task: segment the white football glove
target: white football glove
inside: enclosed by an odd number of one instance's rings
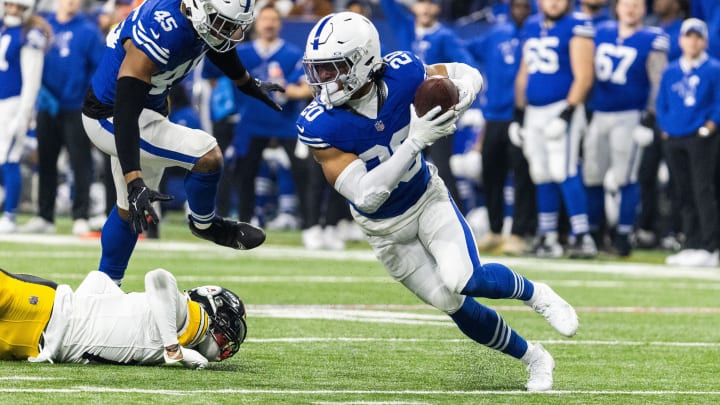
[[[474,101],[477,93],[474,90],[472,85],[467,83],[463,80],[459,79],[451,79],[451,80],[457,89],[458,91],[459,99],[458,103],[454,106],[455,111],[457,111],[459,115],[466,111],[470,107]]]
[[[642,125],[637,125],[632,132],[632,138],[640,147],[644,147],[652,143],[654,137],[654,133],[652,129]]]
[[[455,132],[456,128],[455,122],[457,119],[457,111],[450,109],[440,115],[441,107],[437,105],[421,117],[418,118],[414,105],[411,105],[411,115],[408,138],[416,141],[428,147],[438,140]]]
[[[201,354],[198,351],[180,346],[178,351],[174,357],[169,357],[167,350],[164,351],[164,357],[166,364],[170,364],[179,362],[185,367],[187,368],[200,370],[205,368],[208,364],[208,360]]]
[[[471,150],[462,154],[455,154],[450,157],[449,164],[452,172],[455,176],[469,179],[478,182],[481,180],[482,170],[482,156],[480,151],[475,150]]]
[[[524,142],[524,130],[520,124],[520,123],[513,121],[508,128],[508,135],[511,142],[514,145],[521,148]]]

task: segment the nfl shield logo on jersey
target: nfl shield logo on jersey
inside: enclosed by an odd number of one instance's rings
[[[379,132],[383,131],[385,128],[384,124],[381,120],[377,120],[374,125],[375,129]]]
[[[39,298],[36,296],[30,296],[29,299],[29,303],[32,305],[37,305],[39,301]]]

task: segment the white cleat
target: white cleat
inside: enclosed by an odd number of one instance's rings
[[[324,233],[322,227],[319,225],[315,225],[311,227],[302,231],[301,235],[303,243],[306,249],[315,250],[324,249]]]
[[[78,236],[82,236],[87,234],[90,233],[91,229],[88,220],[80,218],[73,221],[72,234]]]
[[[571,337],[575,335],[579,324],[577,314],[573,307],[550,288],[546,283],[534,282],[534,292],[530,300],[524,302],[524,303],[543,316],[550,324],[555,329],[561,334],[567,337]]]
[[[56,231],[55,225],[41,217],[37,216],[32,218],[25,224],[19,227],[18,230],[19,233],[42,234],[54,234]]]
[[[15,221],[11,219],[7,216],[3,215],[0,219],[0,234],[8,234],[15,233],[17,230],[17,226]]]
[[[539,343],[533,344],[528,341],[528,348],[525,354],[521,359],[526,366],[529,376],[526,386],[528,392],[537,392],[548,391],[552,389],[553,381],[553,371],[555,364],[552,356]]]

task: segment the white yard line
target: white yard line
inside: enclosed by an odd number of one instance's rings
[[[509,395],[555,395],[559,396],[570,395],[613,395],[654,396],[675,395],[698,396],[720,396],[720,391],[666,390],[643,390],[639,391],[625,390],[560,390],[541,393],[533,393],[517,390],[481,390],[471,391],[455,390],[451,391],[445,390],[304,390],[282,389],[230,389],[172,390],[91,386],[76,386],[67,388],[0,388],[0,393],[88,393],[86,392],[157,395],[172,395],[176,396],[214,394],[279,395],[397,395],[402,396],[425,395],[458,396]]]
[[[245,341],[251,343],[273,344],[288,343],[288,344],[303,343],[371,343],[375,342],[384,343],[437,343],[456,344],[460,343],[477,344],[468,338],[452,339],[410,338],[366,338],[336,337],[303,337],[301,338],[249,338]],[[720,343],[714,342],[672,342],[650,341],[624,341],[612,340],[608,341],[590,340],[576,340],[542,340],[532,341],[550,345],[602,346],[649,346],[668,347],[713,348],[720,347]]]
[[[300,247],[265,245],[249,251],[236,251],[204,242],[174,242],[158,240],[143,240],[138,243],[136,252],[151,252],[155,255],[185,253],[199,258],[206,257],[217,259],[231,259],[248,257],[289,260],[305,259],[343,261],[376,261],[375,255],[369,250],[325,251],[308,250]],[[639,277],[686,278],[706,280],[720,280],[720,268],[696,268],[672,267],[660,265],[603,261],[554,260],[531,258],[483,257],[484,262],[499,261],[510,266],[527,267],[548,272],[573,273],[600,273]],[[94,247],[99,249],[100,243],[98,239],[86,239],[65,235],[33,235],[12,234],[8,235],[0,235],[0,243],[20,243],[37,245]],[[24,254],[17,252],[4,252],[0,247],[0,257],[11,257]],[[76,254],[60,252],[60,255],[71,255]],[[27,252],[30,258],[36,252]]]

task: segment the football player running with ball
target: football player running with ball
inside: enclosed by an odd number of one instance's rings
[[[102,255],[98,269],[120,284],[139,234],[148,226],[147,217],[157,223],[158,219],[152,203],[173,198],[156,192],[165,167],[178,166],[188,170],[184,183],[190,211],[189,225],[193,234],[221,245],[239,249],[252,249],[265,241],[264,231],[248,224],[224,219],[215,215],[215,201],[222,170],[223,156],[214,137],[207,133],[171,123],[167,118],[169,89],[180,82],[202,59],[205,55],[232,80],[242,92],[258,99],[277,111],[281,109],[267,93],[283,89],[279,86],[252,78],[232,49],[240,42],[253,21],[254,0],[159,0],[142,3],[122,22],[108,34],[105,54],[92,80],[83,108],[83,124],[90,139],[99,149],[111,156],[112,171],[117,193],[117,206],[109,215],[102,232]]]
[[[603,182],[607,180],[618,186],[620,194],[620,207],[619,218],[613,245],[618,256],[629,256],[631,252],[630,236],[636,219],[639,199],[638,173],[643,148],[653,142],[655,123],[655,103],[662,74],[667,64],[668,37],[658,28],[644,27],[645,5],[644,0],[619,0],[616,5],[617,21],[608,21],[598,25],[595,40],[595,81],[589,105],[593,113],[583,145],[583,175],[588,197],[588,215],[591,232],[599,231],[604,213],[604,193]],[[602,240],[602,235],[595,240]]]
[[[145,293],[124,293],[106,274],[96,271],[90,272],[74,292],[68,285],[58,285],[52,281],[25,274],[12,274],[0,269],[0,360],[28,360],[33,362],[134,365],[158,365],[168,363],[179,363],[188,368],[199,369],[205,368],[209,362],[221,361],[231,357],[237,352],[246,335],[245,308],[239,297],[230,291],[216,286],[197,287],[184,294],[178,291],[175,277],[166,270],[158,269],[148,272],[145,277]]]
[[[530,373],[527,388],[532,391],[551,390],[554,359],[541,345],[529,343],[509,327],[496,311],[478,303],[473,297],[520,299],[540,313],[564,336],[574,336],[579,322],[574,309],[547,285],[530,281],[501,264],[481,264],[473,235],[448,193],[434,166],[425,161],[421,151],[437,140],[454,132],[456,117],[468,108],[483,85],[479,71],[465,64],[449,63],[426,66],[413,54],[401,50],[381,57],[378,32],[370,21],[356,13],[342,12],[324,17],[312,29],[308,38],[303,62],[308,81],[316,91],[316,98],[301,114],[297,122],[300,140],[309,146],[330,184],[348,200],[355,220],[363,230],[376,255],[390,275],[425,302],[448,314],[466,335],[477,342],[522,360]],[[449,76],[461,94],[456,107],[441,114],[439,105],[419,118],[412,104],[416,89],[430,75]]]

